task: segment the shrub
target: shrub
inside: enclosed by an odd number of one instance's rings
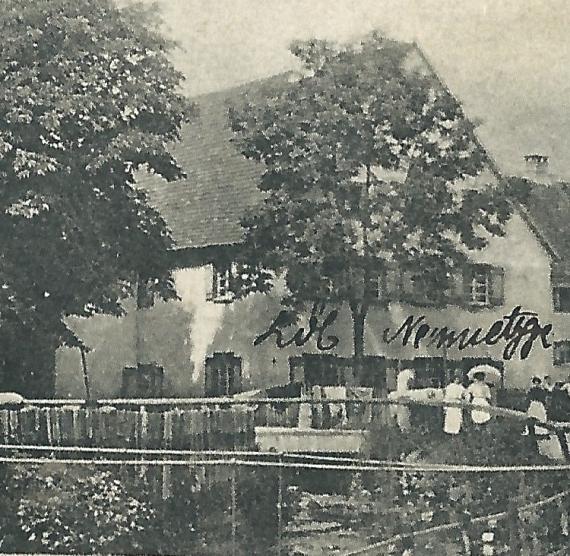
[[[136,535],[148,527],[155,516],[155,511],[148,502],[129,493],[117,476],[110,471],[90,468],[72,468],[60,465],[44,465],[40,466],[14,466],[5,480],[5,497],[3,497],[4,521],[12,521],[11,534],[4,534],[3,545],[15,544],[14,549],[21,549],[25,546],[28,550],[64,552],[74,551],[87,552],[101,551],[126,553],[138,550]],[[13,513],[6,513],[11,509]]]

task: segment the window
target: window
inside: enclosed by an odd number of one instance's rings
[[[570,364],[570,340],[565,340],[563,341],[554,342],[553,350],[554,362],[554,366],[559,366],[567,364]]]
[[[570,286],[554,286],[553,289],[553,301],[554,311],[567,313],[570,312]]]
[[[439,357],[416,357],[410,365],[415,371],[415,375],[414,388],[442,388],[445,384],[445,371],[443,358]]]
[[[446,280],[438,280],[438,276],[428,278],[424,275],[396,268],[388,269],[383,278],[381,295],[390,300],[420,306],[443,306],[451,304],[460,306],[483,307],[491,307],[504,305],[504,270],[500,267],[484,264],[468,264],[467,266],[448,275]]]
[[[483,264],[471,264],[466,268],[463,278],[463,282],[465,301],[468,305],[485,307],[502,305],[504,302],[504,272],[502,268],[492,266]]]
[[[469,286],[469,297],[468,301],[472,304],[479,305],[489,305],[490,283],[490,274],[487,268],[476,267],[473,270],[470,277]]]
[[[125,367],[123,370],[121,395],[124,397],[138,397],[142,398],[151,397],[161,397],[163,392],[164,368],[155,363],[148,364],[140,364],[136,367]]]
[[[205,359],[205,395],[209,397],[214,396],[230,396],[241,391],[242,387],[242,360],[240,356],[235,356],[233,352],[218,352]]]
[[[445,305],[444,293],[440,291],[433,280],[421,274],[412,273],[408,271],[403,271],[401,278],[399,296],[400,300],[413,305],[422,306],[441,306]]]
[[[272,279],[271,273],[267,271],[244,263],[228,262],[214,262],[212,265],[212,278],[211,289],[206,296],[207,301],[211,301],[217,303],[231,303],[237,298],[256,291],[262,291]]]
[[[212,289],[207,295],[207,300],[217,303],[231,303],[234,299],[235,296],[232,290],[232,277],[234,273],[234,268],[236,266],[232,263],[220,264],[214,263],[212,266]]]

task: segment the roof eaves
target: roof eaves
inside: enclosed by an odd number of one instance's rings
[[[560,256],[540,228],[534,221],[525,207],[520,203],[516,203],[516,207],[511,201],[511,206],[519,211],[523,219],[537,238],[541,245],[551,257],[560,260]],[[437,80],[440,85],[459,105],[463,106],[459,99],[453,93],[446,84],[435,67],[426,54],[416,41],[413,41],[413,46],[418,54]],[[473,134],[474,140],[478,148],[482,151],[492,173],[499,181],[505,183],[506,179],[500,169],[499,166],[494,158],[485,147],[474,129]]]

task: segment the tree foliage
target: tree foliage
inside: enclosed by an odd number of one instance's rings
[[[0,15],[0,30],[3,42],[0,60],[0,335],[4,345],[31,334],[44,339],[49,336],[51,346],[80,343],[63,323],[66,315],[89,316],[98,313],[120,315],[123,310],[121,301],[134,293],[138,278],[152,294],[168,298],[175,295],[167,258],[171,240],[165,224],[158,213],[149,206],[145,193],[134,187],[136,171],[143,167],[173,181],[183,173],[166,149],[167,142],[178,140],[180,127],[190,114],[190,106],[179,90],[182,78],[166,57],[173,44],[161,37],[156,11],[135,4],[119,9],[113,0],[5,0]]]
[[[474,135],[474,126],[465,116],[460,104],[443,85],[414,45],[404,44],[373,34],[358,44],[340,46],[317,40],[293,44],[292,51],[304,65],[303,76],[262,101],[233,108],[230,112],[231,125],[243,155],[264,164],[264,172],[258,187],[265,193],[264,203],[244,219],[245,239],[244,260],[285,277],[288,293],[283,301],[295,307],[318,300],[336,303],[349,302],[355,324],[356,355],[362,354],[362,330],[371,299],[377,295],[373,283],[391,267],[410,270],[430,282],[434,297],[446,289],[453,271],[464,262],[466,250],[485,247],[489,234],[503,234],[510,210],[506,188],[497,183],[468,188],[465,181],[482,174],[488,159]],[[266,291],[274,284],[271,273],[260,273],[257,288]]]

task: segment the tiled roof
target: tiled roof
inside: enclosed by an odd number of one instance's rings
[[[531,188],[529,197],[525,204],[526,210],[532,221],[558,257],[566,262],[570,263],[570,236],[568,224],[568,219],[570,215],[570,185],[562,182],[547,184],[534,183]]]
[[[244,159],[233,142],[228,120],[228,107],[244,101],[258,99],[286,85],[292,75],[285,73],[223,91],[196,97],[197,118],[183,129],[181,141],[173,147],[172,153],[188,175],[185,179],[169,184],[159,177],[146,174],[139,177],[138,183],[149,192],[151,203],[161,212],[172,232],[177,248],[191,248],[239,243],[242,239],[240,221],[247,209],[260,202],[263,197],[256,186],[263,171],[261,164]],[[534,183],[525,211],[529,222],[557,256],[570,261],[570,241],[566,219],[570,209],[570,187],[559,183],[547,185]]]
[[[161,212],[171,230],[177,248],[192,248],[241,242],[242,236],[240,221],[246,210],[261,200],[261,195],[256,186],[263,169],[258,163],[245,159],[231,142],[232,136],[228,121],[228,107],[238,102],[261,97],[275,88],[284,86],[290,74],[283,74],[224,91],[193,98],[197,109],[197,117],[182,129],[182,140],[172,148],[172,153],[187,175],[185,179],[170,183],[155,175],[146,174],[138,176],[138,184],[148,191],[151,203]]]

